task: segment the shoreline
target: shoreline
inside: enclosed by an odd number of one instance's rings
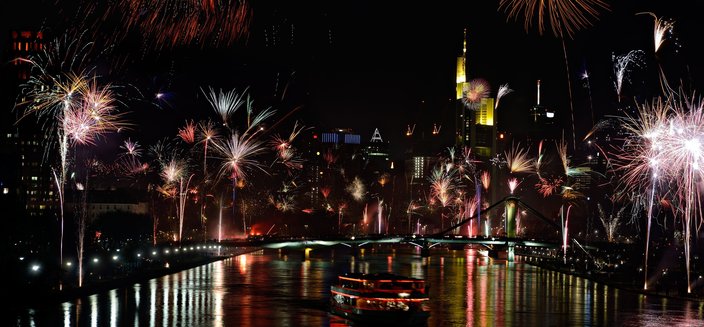
[[[693,294],[688,296],[679,294],[678,296],[676,289],[672,292],[663,293],[662,291],[649,290],[645,290],[625,284],[617,282],[609,282],[609,277],[616,274],[604,274],[603,278],[596,274],[589,273],[592,271],[584,272],[574,269],[562,268],[547,264],[541,264],[538,262],[531,260],[525,260],[526,256],[520,256],[525,259],[522,262],[529,265],[556,272],[583,278],[592,282],[602,284],[606,286],[646,296],[655,296],[663,298],[685,301],[704,302],[704,297],[699,297]]]
[[[122,288],[165,276],[230,258],[260,250],[260,248],[246,248],[223,255],[216,255],[204,257],[197,260],[174,264],[168,267],[154,268],[146,269],[144,271],[127,276],[109,279],[104,281],[96,282],[82,288],[74,287],[60,291],[52,290],[41,292],[23,292],[16,297],[15,301],[10,302],[10,308],[15,309],[32,308],[61,303],[116,289]]]

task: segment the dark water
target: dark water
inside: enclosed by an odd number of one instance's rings
[[[25,326],[312,326],[351,326],[349,322],[326,313],[330,285],[341,272],[390,272],[425,279],[430,283],[431,313],[428,326],[704,326],[704,302],[681,301],[640,295],[602,285],[580,278],[549,271],[518,262],[512,264],[483,257],[473,250],[437,250],[428,258],[422,258],[413,249],[384,247],[368,250],[357,258],[351,257],[346,249],[324,249],[311,251],[306,261],[303,251],[290,251],[284,255],[275,250],[261,251],[206,265],[132,286],[52,306],[25,310],[11,314],[12,325]]]

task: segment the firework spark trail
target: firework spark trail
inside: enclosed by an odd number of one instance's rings
[[[537,192],[545,198],[546,198],[556,193],[557,190],[562,186],[563,182],[562,177],[558,177],[553,179],[544,178],[539,176],[539,181],[535,185]]]
[[[534,23],[534,17],[537,16],[537,23],[539,34],[543,34],[546,29],[545,26],[548,20],[552,31],[555,36],[561,38],[567,37],[572,38],[575,32],[592,25],[592,21],[597,19],[599,14],[599,9],[609,10],[608,4],[600,0],[580,0],[576,1],[566,0],[500,0],[498,9],[507,12],[507,20],[512,18],[518,20],[520,15],[524,16],[524,28],[528,31]],[[544,16],[548,17],[547,21]]]
[[[507,95],[514,91],[510,88],[508,84],[504,84],[500,86],[497,93],[495,107],[494,109],[497,109],[499,105],[500,100],[506,95]]]
[[[515,190],[521,182],[516,178],[509,178],[508,183],[510,194],[513,194]]]
[[[146,171],[150,166],[146,163],[142,163],[140,160],[142,153],[142,149],[139,143],[128,138],[119,148],[125,151],[119,154],[116,163],[116,169],[120,174],[132,177]]]
[[[566,252],[567,254],[568,240],[568,229],[570,213],[572,206],[573,205],[568,205],[566,215],[564,215],[564,205],[561,209],[562,227],[563,225],[562,231],[563,235],[563,261],[565,265],[567,262],[567,257]]]
[[[290,135],[285,139],[278,135],[274,135],[270,143],[278,154],[278,158],[289,170],[289,174],[293,170],[302,169],[303,165],[303,159],[299,157],[295,149],[292,145],[298,135],[306,128],[303,125],[299,126],[297,121],[296,122]]]
[[[214,146],[219,159],[221,160],[221,164],[218,175],[218,179],[228,176],[232,179],[232,187],[233,215],[235,210],[236,191],[238,180],[243,180],[247,178],[247,171],[257,169],[266,173],[264,165],[255,158],[265,151],[263,143],[254,138],[255,134],[247,135],[246,133],[241,135],[236,132],[229,137],[229,138],[214,142]],[[247,232],[245,219],[243,215],[243,233],[245,236]]]
[[[222,229],[223,203],[223,199],[222,194],[220,197],[218,209],[218,214],[219,218],[218,223],[218,243],[221,243],[222,239]]]
[[[187,121],[185,126],[183,128],[179,128],[178,131],[178,135],[182,140],[188,144],[193,144],[195,141],[196,130],[196,126],[192,120],[191,121]]]
[[[570,163],[567,153],[567,144],[564,138],[562,138],[559,142],[555,140],[555,144],[562,164],[563,171],[565,176],[570,176],[571,174],[571,169],[569,165]]]
[[[367,225],[370,219],[369,218],[368,202],[367,204],[366,202],[363,210],[362,213],[362,224],[363,228]]]
[[[482,201],[481,192],[482,188],[481,188],[480,184],[475,182],[475,198],[474,203],[476,206],[475,211],[476,209],[476,218],[477,216],[476,222],[477,220],[476,226],[479,227],[481,226],[480,221],[481,223],[481,205]],[[470,232],[469,237],[474,236],[474,222],[470,220],[470,224],[469,228]],[[478,229],[477,234],[479,234],[479,230]]]
[[[188,0],[184,1],[170,0],[163,1],[149,0],[127,0],[112,2],[100,5],[90,1],[84,2],[80,8],[84,11],[75,13],[89,18],[89,23],[93,25],[93,29],[98,29],[107,21],[113,22],[117,18],[119,28],[106,31],[116,41],[121,41],[129,35],[136,33],[142,37],[142,43],[151,47],[155,50],[159,50],[169,47],[196,45],[201,47],[212,46],[227,46],[248,36],[253,14],[247,1],[241,0],[208,1]]]
[[[481,179],[481,184],[485,191],[486,191],[489,189],[491,178],[490,173],[487,171],[482,171],[480,179]]]
[[[275,207],[275,208],[281,212],[294,212],[296,209],[294,197],[290,195],[284,195],[286,196],[278,195],[276,197],[270,194],[269,199],[269,203]]]
[[[507,13],[507,20],[512,19],[517,20],[522,15],[524,19],[524,27],[527,33],[534,22],[534,17],[537,16],[538,31],[541,36],[545,29],[545,18],[547,14],[553,34],[561,40],[563,52],[570,107],[573,149],[576,149],[576,133],[575,129],[573,97],[565,37],[572,38],[575,32],[592,25],[592,22],[598,18],[600,9],[611,10],[606,2],[598,0],[500,0],[498,10],[502,10]]]
[[[608,242],[614,242],[616,239],[618,229],[621,225],[623,214],[625,211],[626,207],[623,207],[617,211],[615,215],[611,214],[607,216],[601,204],[597,204],[600,220],[606,232]]]
[[[208,120],[209,121],[202,122],[198,124],[198,129],[200,133],[202,143],[204,148],[203,161],[203,178],[206,179],[208,178],[207,170],[208,144],[218,140],[219,134],[212,121]]]
[[[320,188],[321,193],[326,201],[327,201],[328,198],[332,190],[331,188],[326,186],[327,187],[324,187]]]
[[[254,157],[264,153],[265,149],[262,142],[239,134],[236,132],[228,138],[217,141],[213,143],[216,152],[221,162],[220,170],[218,175],[220,179],[224,177],[233,176],[237,178],[247,178],[247,170],[256,169],[266,172],[265,166]]]
[[[378,201],[377,208],[377,220],[378,230],[378,234],[382,234],[382,230],[383,210],[383,199],[379,199]]]
[[[31,74],[29,80],[21,86],[20,93],[23,101],[16,105],[25,109],[20,119],[34,114],[43,124],[47,141],[44,153],[44,160],[48,159],[50,150],[56,142],[58,146],[60,170],[52,169],[60,202],[60,230],[59,265],[63,265],[64,219],[64,190],[68,168],[68,154],[71,143],[92,144],[97,137],[113,130],[118,130],[120,125],[124,123],[121,119],[121,115],[114,112],[114,95],[110,86],[99,87],[95,78],[90,79],[86,77],[95,69],[89,67],[87,59],[93,48],[93,42],[84,43],[81,34],[76,37],[65,36],[51,42],[39,53],[23,60],[31,65]],[[60,281],[59,288],[63,286]]]
[[[188,143],[194,143],[196,140],[196,133],[200,138],[199,143],[203,143],[203,183],[201,183],[201,192],[205,195],[201,197],[200,213],[201,221],[201,227],[204,232],[204,240],[207,240],[207,204],[206,185],[209,181],[209,178],[207,170],[208,144],[214,141],[219,136],[218,132],[215,128],[215,125],[212,121],[208,120],[199,122],[197,126],[187,125],[187,129],[193,130],[186,133],[190,137],[192,134],[191,142],[181,136]],[[180,130],[178,134],[182,134]]]
[[[630,81],[629,77],[630,69],[634,66],[640,68],[645,65],[644,58],[644,52],[641,50],[630,50],[627,54],[618,56],[612,54],[613,67],[615,79],[614,84],[618,99],[620,103],[623,81]]]
[[[506,160],[510,173],[529,173],[533,172],[535,168],[533,161],[529,156],[528,149],[520,148],[520,144],[514,146],[507,152],[504,153]]]
[[[142,151],[141,147],[137,141],[132,142],[130,138],[129,138],[122,143],[124,144],[119,147],[124,150],[126,151],[120,156],[129,156],[137,158],[141,157],[142,153]]]
[[[448,171],[443,169],[435,168],[431,173],[429,180],[431,184],[431,192],[432,196],[438,199],[443,207],[446,207],[452,201],[453,195],[452,190],[453,192],[455,188],[454,181],[455,183],[454,171],[452,170]]]
[[[221,117],[224,126],[228,127],[228,119],[233,114],[244,104],[244,97],[248,89],[245,89],[243,93],[239,93],[234,89],[225,93],[221,88],[217,93],[212,87],[210,87],[208,92],[201,88],[201,92],[205,95],[206,99],[210,104],[215,112]]]
[[[653,33],[654,47],[654,52],[657,53],[661,46],[672,33],[674,25],[674,21],[670,20],[664,20],[660,17],[658,17],[652,12],[640,12],[635,15],[648,14],[654,18],[654,29]]]
[[[174,153],[171,159],[162,167],[161,176],[168,184],[172,185],[175,189],[177,184],[178,190],[178,205],[179,227],[179,232],[177,241],[180,243],[183,239],[183,225],[185,213],[185,205],[187,201],[187,194],[193,174],[188,175],[188,170],[186,162],[178,158],[177,153]]]
[[[542,150],[543,148],[543,141],[542,139],[539,143],[538,148],[538,155],[535,164],[535,169],[536,173],[539,178],[542,178],[541,174],[541,170],[543,161],[543,155],[544,155]]]
[[[664,186],[675,185],[673,189],[664,189],[673,198],[672,205],[676,208],[675,213],[683,218],[685,261],[687,273],[688,292],[691,292],[690,265],[691,226],[697,219],[700,225],[703,222],[699,190],[696,186],[698,181],[702,180],[704,172],[698,167],[704,158],[704,153],[700,140],[704,133],[704,107],[700,99],[690,98],[676,99],[672,97],[664,101],[660,99],[639,107],[639,116],[622,118],[623,127],[633,136],[625,140],[624,144],[614,156],[617,171],[623,171],[619,185],[622,189],[640,191],[644,187],[651,192],[650,200],[653,201],[656,185],[660,184]],[[652,179],[652,186],[642,181]],[[652,220],[650,207],[648,221]]]
[[[328,168],[332,165],[337,162],[338,158],[338,156],[331,150],[333,149],[328,149],[324,155],[323,154],[323,159],[324,159],[328,166]]]
[[[338,205],[338,234],[342,235],[341,230],[341,226],[343,218],[343,213],[345,208],[346,210],[347,206],[347,203],[345,202],[340,202]]]

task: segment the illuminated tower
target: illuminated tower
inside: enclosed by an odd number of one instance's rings
[[[466,109],[463,102],[463,98],[465,97],[468,87],[466,71],[466,61],[467,39],[467,30],[465,27],[463,37],[463,41],[462,56],[457,57],[456,66],[456,108],[455,131],[455,143],[458,145],[464,144],[468,141],[467,132],[469,128],[468,122],[464,121],[468,118],[466,114]]]
[[[537,79],[537,86],[536,105],[531,108],[530,113],[531,118],[530,125],[530,133],[528,139],[535,138],[535,141],[544,140],[556,140],[560,138],[559,129],[555,129],[555,112],[544,105],[541,104],[541,96],[540,92],[541,86],[541,81]]]
[[[464,100],[472,82],[467,79],[467,31],[465,28],[463,42],[462,55],[457,57],[456,78],[456,131],[455,144],[458,146],[470,146],[473,152],[485,159],[487,159],[495,155],[496,149],[496,120],[494,108],[494,99],[489,97],[483,98],[469,108]]]
[[[466,63],[467,36],[467,30],[465,27],[464,32],[463,44],[462,55],[459,57],[457,57],[456,74],[456,99],[462,99],[467,86]]]
[[[497,149],[497,131],[494,98],[486,97],[476,100],[470,105],[465,101],[467,94],[475,80],[470,80],[467,75],[467,32],[465,28],[464,33],[462,53],[457,59],[456,76],[456,85],[455,146],[462,148],[470,147],[472,152],[481,162],[488,163],[490,159],[496,155]],[[491,178],[492,184],[488,196],[490,203],[496,199],[497,182],[499,178]],[[491,165],[479,168],[489,171],[492,176],[497,176],[496,166]]]
[[[55,188],[49,168],[44,159],[43,154],[44,134],[31,120],[26,119],[18,123],[20,111],[3,108],[5,112],[0,119],[0,156],[5,159],[0,166],[0,192],[1,198],[0,205],[7,203],[14,205],[22,203],[23,207],[19,212],[25,216],[52,216],[58,202],[54,194]],[[2,58],[8,63],[3,71],[4,85],[7,94],[18,94],[19,90],[13,89],[30,79],[31,65],[28,60],[32,56],[44,50],[44,36],[42,32],[30,30],[12,30],[10,34],[9,49],[6,53],[7,58]],[[24,102],[25,98],[16,99],[12,97],[9,103]],[[7,97],[1,101],[8,101]]]

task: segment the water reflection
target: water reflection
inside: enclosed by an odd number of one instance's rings
[[[315,249],[308,252],[292,250],[286,252],[260,251],[155,279],[131,286],[52,306],[22,310],[11,315],[11,325],[26,326],[54,326],[59,322],[66,326],[255,326],[351,326],[348,321],[328,314],[326,310],[330,283],[335,281],[337,275],[346,272],[390,272],[426,279],[430,286],[431,308],[430,326],[507,326],[530,325],[571,326],[606,325],[634,326],[651,325],[700,325],[704,317],[704,302],[688,302],[629,293],[576,277],[540,269],[520,262],[508,264],[504,261],[493,261],[472,250],[456,250],[434,249],[430,258],[422,258],[416,249],[381,247],[367,249],[363,256],[351,257],[348,249]]]

